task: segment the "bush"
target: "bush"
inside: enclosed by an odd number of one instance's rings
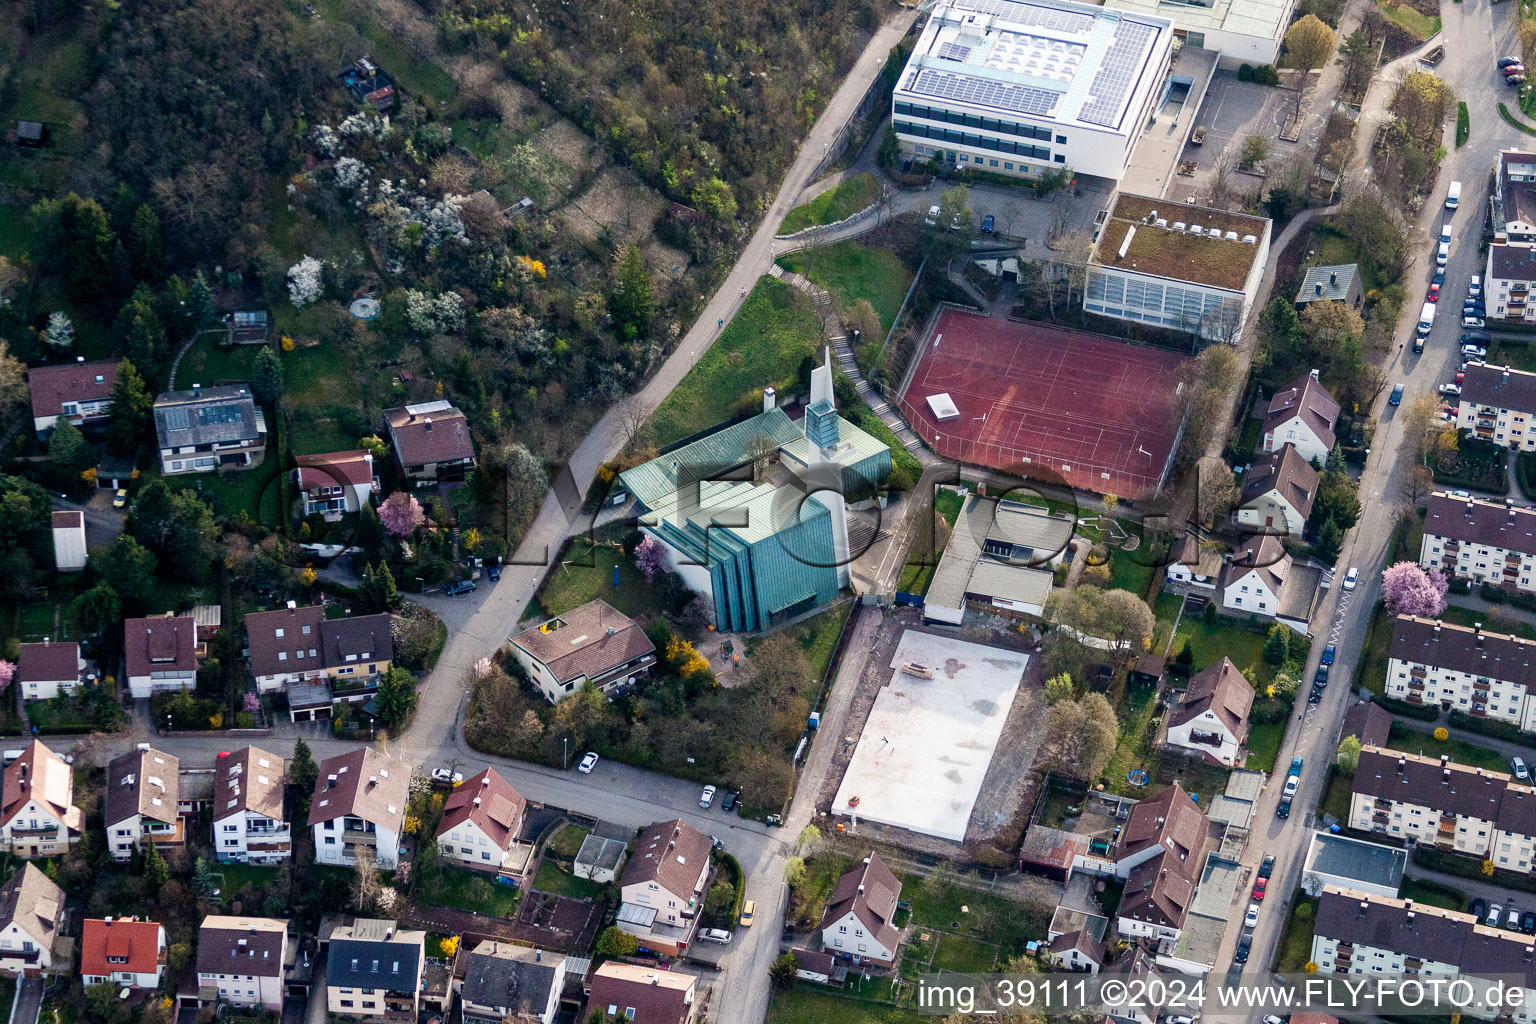
[[[1254,79],[1254,67],[1244,62],[1238,69],[1238,78],[1240,82],[1252,82]]]
[[[1536,893],[1536,876],[1523,872],[1516,872],[1496,868],[1491,878],[1483,873],[1483,859],[1464,856],[1421,845],[1415,848],[1413,855],[1414,863],[1430,870],[1488,883],[1503,888]]]
[[[1277,70],[1272,65],[1261,65],[1254,68],[1252,80],[1257,84],[1268,86],[1278,86],[1279,78]]]
[[[1536,735],[1522,730],[1517,726],[1506,722],[1475,717],[1460,711],[1452,711],[1449,716],[1449,722],[1458,728],[1508,742],[1518,744],[1536,750]]]
[[[1375,700],[1381,707],[1393,714],[1422,721],[1435,721],[1439,716],[1438,707],[1417,705],[1387,697],[1379,697]]]

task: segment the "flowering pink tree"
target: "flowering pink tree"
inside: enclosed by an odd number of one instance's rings
[[[260,701],[258,696],[254,693],[247,693],[243,696],[243,711],[254,713],[260,709]]]
[[[15,663],[5,660],[0,660],[0,690],[7,688],[13,680],[17,667]]]
[[[378,513],[380,522],[389,533],[400,538],[404,538],[412,534],[424,522],[425,516],[420,504],[413,495],[405,492],[396,492],[389,496],[381,506]]]
[[[652,536],[648,534],[635,550],[635,562],[638,569],[646,580],[651,580],[658,574],[666,571],[666,562],[661,543]]]
[[[1382,579],[1385,602],[1389,613],[1431,617],[1438,616],[1445,608],[1448,582],[1444,574],[1435,569],[1427,571],[1412,561],[1401,561],[1384,570]]]

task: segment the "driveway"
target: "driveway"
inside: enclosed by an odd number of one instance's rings
[[[10,1019],[10,1024],[37,1024],[44,990],[43,980],[35,978],[24,978],[19,984]]]
[[[87,549],[110,546],[123,531],[125,518],[123,512],[111,508],[111,492],[99,489],[86,504],[55,497],[52,501],[52,508],[57,511],[82,511],[85,517]]]

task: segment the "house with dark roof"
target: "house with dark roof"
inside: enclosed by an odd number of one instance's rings
[[[1311,513],[1317,493],[1320,473],[1299,452],[1294,444],[1288,442],[1278,450],[1255,458],[1243,480],[1236,517],[1238,522],[1244,526],[1299,538]]]
[[[197,660],[197,632],[194,620],[187,616],[160,616],[147,618],[132,618],[124,620],[124,653],[130,694],[137,699],[150,698],[154,693],[194,689],[196,684]]]
[[[180,770],[178,757],[141,744],[137,748],[112,759],[107,769],[104,808],[104,824],[109,854],[118,863],[128,862],[145,841],[152,841],[159,849],[185,845],[186,825],[180,811]]]
[[[117,988],[140,989],[156,989],[163,980],[167,961],[167,943],[165,928],[156,922],[129,917],[88,919],[83,922],[80,943],[80,974],[83,985],[110,984]]]
[[[358,513],[378,489],[372,454],[362,449],[296,456],[297,467],[294,471],[296,488],[303,502],[303,516],[322,515],[329,521],[338,520],[343,513]]]
[[[456,479],[463,477],[475,464],[474,448],[467,418],[448,401],[441,400],[386,410],[384,419],[400,472],[410,480]]]
[[[1125,881],[1122,900],[1116,915],[1116,926],[1121,936],[1147,940],[1160,949],[1169,952],[1180,937],[1209,848],[1210,820],[1178,783],[1133,806],[1116,846],[1111,849],[1109,872]]]
[[[1295,300],[1296,305],[1303,307],[1315,302],[1338,301],[1357,309],[1363,298],[1363,289],[1357,264],[1352,264],[1314,266],[1307,269]]]
[[[394,870],[398,864],[400,840],[409,793],[411,766],[372,748],[360,748],[321,762],[307,822],[312,830],[317,863],[352,866],[362,851],[367,851],[381,870]]]
[[[1262,430],[1263,452],[1276,452],[1287,443],[1293,444],[1304,459],[1324,464],[1336,441],[1335,429],[1340,411],[1339,402],[1320,384],[1318,371],[1314,370],[1273,395],[1265,410]]]
[[[636,847],[620,878],[622,901],[615,921],[620,930],[637,937],[643,947],[666,953],[681,953],[692,939],[704,901],[713,844],[710,837],[679,818],[651,825],[641,830]]]
[[[1195,879],[1180,870],[1181,865],[1164,855],[1138,865],[1132,869],[1126,881],[1116,921],[1117,929],[1122,936],[1148,940],[1158,945],[1176,943],[1181,933],[1195,893]]]
[[[900,897],[901,883],[873,850],[867,857],[840,876],[819,925],[824,950],[854,962],[889,967],[894,961],[900,944],[901,932],[892,924]]]
[[[221,1002],[243,1007],[258,1007],[275,1013],[281,1010],[283,1002],[285,965],[288,952],[287,920],[211,915],[203,918],[199,929],[196,964],[199,1006],[210,1007]]]
[[[1181,698],[1169,712],[1166,741],[1169,745],[1196,752],[1210,763],[1232,767],[1239,759],[1249,731],[1249,715],[1254,697],[1253,688],[1232,661],[1224,656],[1220,661],[1193,675]]]
[[[1529,731],[1536,731],[1536,642],[1515,636],[1413,616],[1399,615],[1392,622],[1385,693],[1392,698],[1420,705],[1437,705],[1444,710],[1458,710],[1475,718],[1496,720]]]
[[[1456,428],[1468,430],[1476,438],[1517,451],[1536,451],[1536,374],[1503,366],[1494,366],[1481,361],[1471,361],[1465,366],[1460,394],[1457,398]]]
[[[284,608],[247,614],[245,619],[250,670],[260,692],[274,692],[303,683],[334,684],[336,701],[365,701],[375,690],[367,683],[389,669],[393,659],[393,638],[387,613],[328,619],[322,606],[300,606],[290,600]]]
[[[32,740],[14,761],[5,767],[0,792],[0,848],[20,858],[49,857],[64,854],[83,834],[83,813],[73,802],[73,767],[39,740]]]
[[[463,977],[459,989],[463,1024],[552,1024],[559,1010],[561,994],[566,982],[566,959],[563,955],[526,946],[483,939],[463,960]]]
[[[212,831],[214,851],[218,860],[226,863],[277,864],[291,857],[292,837],[284,806],[286,764],[282,757],[254,746],[247,746],[220,756],[216,762],[212,801]]]
[[[1221,542],[1209,539],[1193,529],[1186,532],[1179,547],[1175,549],[1176,555],[1165,568],[1165,586],[1173,592],[1186,595],[1200,606],[1216,596],[1217,587],[1225,564],[1224,549]]]
[[[1304,636],[1308,635],[1312,611],[1321,592],[1322,569],[1313,562],[1296,560],[1288,553],[1281,538],[1275,534],[1261,533],[1246,538],[1225,564],[1218,585],[1222,611],[1236,617],[1254,616],[1276,620]]]
[[[103,421],[107,418],[120,360],[108,360],[87,362],[80,358],[77,362],[31,368],[27,374],[35,430],[41,438],[51,431],[60,419],[82,426]]]
[[[593,1014],[602,1014],[604,1024],[626,1022],[637,1024],[691,1024],[698,1012],[697,976],[681,972],[662,970],[656,966],[624,963],[610,960],[599,966],[593,975],[587,1005],[580,1020],[589,1020]]]
[[[1340,740],[1349,736],[1355,736],[1362,744],[1382,747],[1387,746],[1393,715],[1374,701],[1366,701],[1351,705],[1346,711],[1340,733]]]
[[[267,428],[262,410],[256,405],[249,384],[226,385],[204,388],[195,383],[190,390],[162,393],[155,400],[152,411],[156,430],[162,474],[167,475],[248,468],[260,464],[265,455]]]
[[[517,839],[524,820],[526,801],[494,768],[487,767],[454,788],[447,798],[436,834],[439,855],[474,869],[499,873],[512,872]]]
[[[64,510],[51,512],[52,537],[56,569],[61,572],[79,571],[85,568],[87,557],[87,543],[84,513],[79,510]]]
[[[10,877],[0,889],[0,972],[15,977],[37,977],[46,972],[73,970],[72,950],[66,949],[70,941],[63,935],[65,908],[65,893],[34,864],[28,863]]]
[[[655,660],[655,648],[647,635],[635,622],[600,599],[596,599],[532,627],[510,639],[512,653],[539,691],[553,704],[580,690],[588,681],[607,694],[620,693],[647,675]]]
[[[1485,306],[1490,320],[1497,319],[1518,322],[1536,322],[1536,303],[1529,302],[1532,283],[1536,281],[1536,248],[1530,243],[1506,244],[1492,243],[1489,247],[1485,264],[1484,287]]]
[[[1459,498],[1437,491],[1429,499],[1418,562],[1423,568],[1439,569],[1451,576],[1493,586],[1528,592],[1536,589],[1536,512],[1473,497]]]
[[[396,921],[359,919],[352,926],[335,931],[329,943],[326,972],[327,1008],[331,1015],[349,1018],[388,1017],[415,1021],[420,1010],[420,996],[425,955],[425,931],[399,930]]]
[[[74,691],[79,686],[86,664],[80,653],[79,644],[74,642],[44,642],[19,645],[16,680],[21,684],[21,693],[24,700],[43,700]]]
[[[615,881],[627,852],[627,843],[623,840],[594,833],[585,836],[573,862],[572,872],[576,877],[602,884]]]
[[[1494,242],[1529,246],[1536,243],[1536,155],[1516,149],[1501,150],[1496,159],[1494,170],[1495,183],[1490,195]]]
[[[1098,973],[1105,961],[1107,951],[1104,943],[1086,928],[1064,933],[1051,940],[1048,947],[1050,954],[1062,968],[1090,973]]]

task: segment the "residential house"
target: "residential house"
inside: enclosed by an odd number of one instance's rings
[[[108,984],[125,989],[157,989],[164,978],[167,961],[167,943],[165,928],[157,922],[128,917],[102,919],[88,919],[83,922],[80,944],[81,955],[80,972],[82,985]]]
[[[1086,929],[1079,929],[1059,935],[1049,943],[1049,951],[1060,966],[1066,969],[1097,974],[1105,963],[1107,951],[1104,942]]]
[[[1243,526],[1289,536],[1300,539],[1318,492],[1319,473],[1299,452],[1294,444],[1287,442],[1281,449],[1256,458],[1244,478],[1236,518]]]
[[[1532,961],[1530,935],[1483,923],[1472,915],[1423,903],[1339,886],[1325,887],[1316,911],[1310,957],[1321,979],[1333,974],[1387,976],[1396,982],[1405,975],[1422,980],[1427,993],[1435,980],[1444,985],[1455,979],[1468,986],[1465,995],[1457,998],[1462,1014],[1527,1024],[1536,1017],[1536,968]]]
[[[590,995],[582,1019],[587,1020],[594,1013],[601,1013],[606,1021],[623,1021],[635,1024],[691,1024],[698,1012],[697,976],[686,973],[662,970],[654,966],[630,964],[611,960],[600,965],[592,976]]]
[[[1532,282],[1536,280],[1536,249],[1530,244],[1494,244],[1489,245],[1485,266],[1483,289],[1488,320],[1502,320],[1529,323],[1536,319],[1536,304],[1529,302]]]
[[[1163,973],[1152,955],[1138,944],[1127,953],[1103,968],[1101,973],[1126,986],[1126,991],[1166,991]],[[1156,1002],[1127,1000],[1120,1005],[1112,1008],[1104,1020],[1112,1024],[1155,1024],[1161,1017]]]
[[[292,834],[285,816],[284,801],[286,764],[282,757],[253,746],[248,746],[219,757],[216,763],[213,799],[212,828],[214,851],[219,861],[229,863],[274,864],[289,860],[292,848]]]
[[[1341,728],[1340,739],[1353,735],[1364,745],[1383,747],[1388,745],[1391,725],[1394,720],[1393,716],[1380,705],[1371,700],[1351,705],[1346,711]]]
[[[1358,830],[1374,832],[1491,862],[1498,868],[1529,873],[1536,864],[1536,789],[1502,773],[1395,750],[1364,746],[1354,780],[1348,825]]]
[[[1325,463],[1336,441],[1335,429],[1340,411],[1340,405],[1320,383],[1318,370],[1313,371],[1274,394],[1266,408],[1262,426],[1263,452],[1275,452],[1288,443],[1293,444],[1304,459],[1321,465]]]
[[[900,882],[874,851],[840,876],[819,925],[824,950],[857,963],[869,963],[888,968],[894,961],[900,944],[901,933],[893,924],[901,888]]]
[[[55,969],[55,955],[66,951],[59,948],[64,919],[65,893],[35,865],[28,863],[13,874],[0,890],[0,972],[14,977],[36,977]],[[73,966],[68,957],[60,955],[57,967],[60,971],[72,970]]]
[[[373,748],[362,748],[326,759],[321,764],[307,822],[313,833],[317,863],[353,866],[360,850],[368,850],[382,870],[394,870],[398,865],[399,845],[409,793],[411,766]]]
[[[1221,546],[1216,542],[1203,540],[1194,530],[1185,534],[1176,558],[1165,567],[1165,584],[1172,592],[1184,594],[1202,604],[1216,596],[1217,586],[1225,564]]]
[[[245,619],[250,670],[260,692],[276,692],[295,683],[310,681],[336,681],[340,690],[357,683],[389,671],[393,656],[393,638],[387,613],[328,619],[322,606],[300,606],[289,600],[285,608],[247,614]]]
[[[1363,300],[1363,287],[1358,265],[1353,264],[1313,266],[1307,269],[1294,303],[1302,307],[1315,302],[1338,301],[1357,309]]]
[[[1527,688],[1533,682],[1532,659],[1536,657],[1536,641],[1425,618],[1399,615],[1392,621],[1385,695],[1414,704],[1438,705],[1442,710],[1458,710],[1475,718],[1489,718],[1528,731],[1536,731],[1536,697]]]
[[[566,959],[563,955],[525,946],[483,939],[464,959],[464,973],[459,992],[463,1024],[552,1024],[559,1010],[561,994],[566,982]]]
[[[1489,365],[1479,360],[1467,363],[1457,400],[1455,427],[1469,431],[1471,436],[1515,451],[1536,451],[1536,373]]]
[[[1256,616],[1277,621],[1305,636],[1309,632],[1311,614],[1321,589],[1322,571],[1313,564],[1295,561],[1286,550],[1283,541],[1275,534],[1259,534],[1247,538],[1225,566],[1219,584],[1222,611],[1239,617]]]
[[[79,644],[74,642],[51,642],[20,644],[16,678],[21,686],[22,697],[26,700],[46,700],[77,689],[85,670],[85,660],[81,657]]]
[[[126,670],[130,692],[134,699],[147,699],[154,693],[194,689],[196,685],[197,659],[197,639],[195,622],[188,616],[161,616],[149,618],[132,618],[124,620],[124,647]]]
[[[474,449],[469,425],[465,416],[448,401],[441,400],[386,410],[384,417],[398,467],[403,476],[414,481],[462,478],[475,464]]]
[[[1494,242],[1531,246],[1536,244],[1536,155],[1514,149],[1500,151],[1494,169],[1494,185],[1490,194]]]
[[[40,741],[32,740],[14,761],[5,767],[0,792],[0,847],[15,856],[27,859],[63,855],[82,836],[83,814],[73,801],[73,767]]]
[[[208,1005],[218,1002],[244,1007],[258,1007],[275,1013],[281,1011],[284,997],[284,969],[288,949],[286,920],[264,918],[211,915],[203,918],[199,931],[196,968],[200,1003]]]
[[[967,494],[928,590],[924,606],[924,620],[960,625],[968,607],[980,607],[985,613],[1011,616],[1040,617],[1053,583],[1052,569],[1060,563],[1073,534],[1074,520],[1037,505]]]
[[[247,468],[260,464],[265,455],[267,429],[263,412],[255,403],[249,385],[241,384],[203,388],[195,383],[191,390],[163,393],[156,398],[153,409],[162,474],[167,475]]]
[[[1211,763],[1232,767],[1237,763],[1249,732],[1249,714],[1254,698],[1253,688],[1232,661],[1224,656],[1220,661],[1193,675],[1181,698],[1169,712],[1166,741],[1169,745],[1197,752]]]
[[[635,622],[598,598],[561,615],[550,619],[511,638],[512,653],[537,688],[550,703],[556,703],[590,683],[607,694],[621,692],[648,674],[656,659],[653,642]]]
[[[295,457],[296,488],[303,502],[303,514],[339,518],[342,513],[358,513],[378,489],[371,454],[361,449]]]
[[[454,788],[447,798],[437,831],[437,846],[439,855],[472,868],[500,873],[512,870],[514,853],[524,817],[527,801],[493,768],[488,767]]]
[[[328,1012],[341,1017],[390,1017],[415,1022],[420,1009],[420,995],[425,952],[425,932],[399,929],[396,921],[359,919],[350,928],[333,933],[329,946],[326,972]]]
[[[179,758],[154,749],[147,744],[139,744],[137,748],[113,759],[107,768],[104,821],[109,855],[119,863],[128,862],[146,839],[159,848],[183,846],[186,839],[186,824],[180,812],[179,793]]]
[[[78,571],[84,569],[87,559],[86,534],[84,515],[80,510],[53,511],[51,517],[53,545],[56,569],[61,572]]]
[[[691,941],[704,900],[713,844],[710,838],[680,818],[658,823],[642,829],[634,852],[620,877],[622,903],[615,921],[620,930],[637,937],[642,947],[669,954],[683,951]]]
[[[120,360],[86,362],[82,358],[72,363],[30,368],[27,374],[31,400],[34,429],[41,438],[51,431],[61,418],[77,426],[101,422],[107,418]]]
[[[1204,864],[1211,821],[1177,782],[1156,796],[1136,803],[1128,817],[1117,847],[1113,851],[1115,875],[1126,880],[1116,918],[1116,928],[1123,937],[1148,940],[1162,951],[1172,951],[1179,941]]]
[[[1536,512],[1474,498],[1457,498],[1443,492],[1435,492],[1429,499],[1418,562],[1425,568],[1441,569],[1449,576],[1525,592],[1536,590],[1532,569],[1536,564]]]

